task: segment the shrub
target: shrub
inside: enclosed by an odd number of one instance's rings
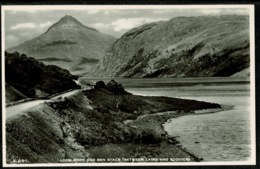
[[[101,88],[106,89],[107,88],[105,83],[103,81],[100,81],[96,82],[96,83],[94,87],[96,89],[103,89]]]
[[[119,95],[124,93],[125,91],[123,86],[121,85],[123,84],[119,84],[113,80],[111,80],[108,84],[107,82],[107,86],[108,90],[115,94],[115,95]]]

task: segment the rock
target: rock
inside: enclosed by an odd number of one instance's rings
[[[169,138],[168,141],[168,143],[176,145],[180,144],[179,143],[179,141],[175,139],[171,138]]]

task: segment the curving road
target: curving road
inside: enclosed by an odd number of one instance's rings
[[[51,102],[51,101],[60,97],[67,97],[74,94],[79,91],[81,90],[74,90],[72,91],[58,95],[50,99],[40,100],[35,100],[27,102],[12,106],[6,107],[6,114],[5,112],[6,116],[6,120],[7,119],[23,112],[33,107],[45,102]]]

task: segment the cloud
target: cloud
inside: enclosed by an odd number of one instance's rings
[[[135,13],[135,11],[131,10],[132,11],[126,10],[104,10],[102,11],[104,15],[118,14],[119,15],[126,14]]]
[[[158,21],[167,20],[169,19],[163,18],[152,18],[154,19],[150,18],[127,18],[129,19],[120,18],[110,24],[112,25],[114,30],[118,32],[123,30],[127,30],[141,25],[147,23],[155,22]]]
[[[132,28],[136,26],[141,24],[144,20],[143,18],[130,18],[128,19],[117,19],[116,21],[112,22],[112,26],[113,26],[115,31],[119,31]]]
[[[52,25],[52,22],[49,21],[44,23],[39,24],[39,27],[42,28],[48,27]]]
[[[20,23],[10,27],[11,31],[12,30],[28,29],[43,28],[44,28],[49,26],[53,23],[49,21],[48,22],[40,23],[41,24],[29,23]]]
[[[237,13],[235,14],[249,15],[249,10],[247,9],[236,9],[232,10],[232,12]],[[231,11],[230,11],[230,12],[231,12]]]
[[[23,38],[30,37],[31,33],[32,32],[25,31],[21,31],[23,32],[18,33],[18,36]]]
[[[119,32],[123,30],[128,30],[135,27],[139,26],[146,23],[149,23],[158,21],[167,20],[166,18],[134,18],[130,18],[124,19],[126,18],[121,18],[116,20],[109,23],[103,23],[101,22],[93,24],[93,27],[98,28],[96,29],[101,29],[112,28],[114,31]]]
[[[152,13],[157,14],[167,14],[174,13],[180,15],[185,15],[186,17],[187,13],[189,15],[199,14],[206,15],[211,15],[228,14],[248,14],[248,9],[244,8],[210,8],[197,8],[193,9],[195,8],[188,9],[189,8],[185,9],[157,9],[152,12]]]
[[[17,41],[18,39],[16,36],[12,35],[8,35],[7,37],[6,35],[6,40],[9,41]]]
[[[248,11],[249,13],[248,9],[200,9],[199,12],[201,12],[203,14],[249,14]]]
[[[5,49],[8,49],[9,47],[17,45],[19,41],[19,38],[13,35],[7,35],[5,38]]]
[[[223,11],[219,9],[203,9],[199,11],[202,13],[205,14],[219,14]]]
[[[100,11],[98,10],[96,10],[92,9],[94,10],[90,9],[92,10],[87,10],[87,13],[90,14],[96,14]]]
[[[12,30],[25,29],[32,29],[36,28],[36,25],[33,23],[19,23],[21,24],[17,24],[13,26],[12,25],[10,29]]]
[[[155,11],[154,9],[152,13],[157,14],[165,14],[172,13],[173,9],[155,9]],[[180,12],[181,10],[181,12],[186,9],[174,9],[175,13],[176,11]]]
[[[9,11],[13,14],[28,13],[35,13],[40,11],[38,10],[30,10],[26,9],[28,10],[11,10]]]
[[[93,24],[93,26],[100,29],[105,28],[107,28],[111,26],[110,24],[100,23],[95,23],[97,24]]]

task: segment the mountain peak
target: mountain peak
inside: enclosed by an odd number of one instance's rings
[[[65,16],[61,18],[58,22],[59,23],[63,23],[64,24],[65,23],[72,22],[83,25],[78,21],[78,20],[73,17],[69,15],[65,15]]]
[[[75,18],[73,16],[69,15],[66,15],[62,17],[59,21],[54,24],[48,29],[46,33],[50,31],[50,30],[54,30],[58,28],[73,28],[84,29],[88,29],[93,31],[97,31],[98,32],[96,29],[88,27],[84,25]]]

